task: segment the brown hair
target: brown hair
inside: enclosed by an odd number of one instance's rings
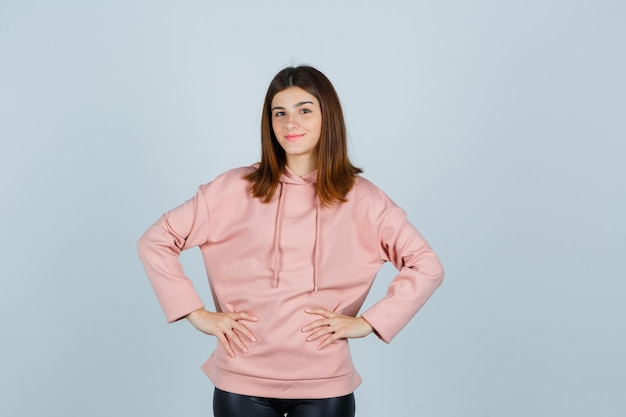
[[[346,129],[341,106],[338,96],[330,80],[321,72],[310,66],[286,67],[278,73],[271,82],[265,97],[261,123],[261,134],[262,156],[260,164],[255,171],[245,177],[252,182],[251,191],[254,197],[262,198],[265,203],[271,200],[278,186],[279,178],[286,165],[286,154],[276,138],[272,126],[271,103],[275,95],[292,86],[299,87],[316,97],[320,104],[322,115],[322,124],[319,145],[317,181],[316,185],[318,196],[323,204],[328,205],[346,201],[345,196],[353,187],[356,177],[362,170],[351,164],[348,157]]]

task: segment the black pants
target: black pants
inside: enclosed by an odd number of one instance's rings
[[[290,417],[355,417],[355,405],[354,394],[339,397],[319,399],[278,399],[241,395],[228,392],[215,388],[213,404],[214,417],[281,417],[285,416]]]

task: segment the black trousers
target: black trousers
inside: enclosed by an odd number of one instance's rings
[[[319,399],[279,399],[249,396],[231,393],[215,388],[213,404],[214,417],[281,417],[285,416],[290,417],[355,417],[355,405],[354,394],[339,397]]]

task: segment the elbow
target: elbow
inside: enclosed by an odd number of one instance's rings
[[[436,256],[434,256],[431,263],[428,274],[431,278],[436,287],[439,287],[442,283],[444,279],[445,273],[443,266],[439,260]]]
[[[435,261],[434,276],[439,285],[442,283],[445,275],[445,271],[442,264],[438,258],[436,256]]]
[[[142,262],[152,246],[151,241],[148,236],[149,229],[148,231],[141,235],[137,242],[136,246],[136,250],[139,257]]]
[[[443,281],[445,276],[445,272],[442,266],[440,265],[436,279],[437,281],[437,286],[439,286],[441,285]]]

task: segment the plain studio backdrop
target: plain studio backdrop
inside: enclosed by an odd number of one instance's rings
[[[0,414],[4,416],[211,416],[212,385],[198,368],[214,349],[215,339],[198,333],[185,321],[168,326],[135,253],[136,240],[160,215],[195,194],[196,187],[228,169],[257,162],[262,100],[273,74],[289,64],[312,64],[334,82],[344,106],[353,161],[401,206],[439,254],[448,274],[442,288],[389,346],[373,337],[351,341],[356,365],[365,381],[357,391],[357,416],[499,417],[624,416],[626,363],[626,167],[626,6],[621,1],[209,1],[0,1],[0,321]],[[199,250],[182,255],[184,266],[204,300],[212,307]],[[366,304],[382,297],[394,271],[384,267]]]

